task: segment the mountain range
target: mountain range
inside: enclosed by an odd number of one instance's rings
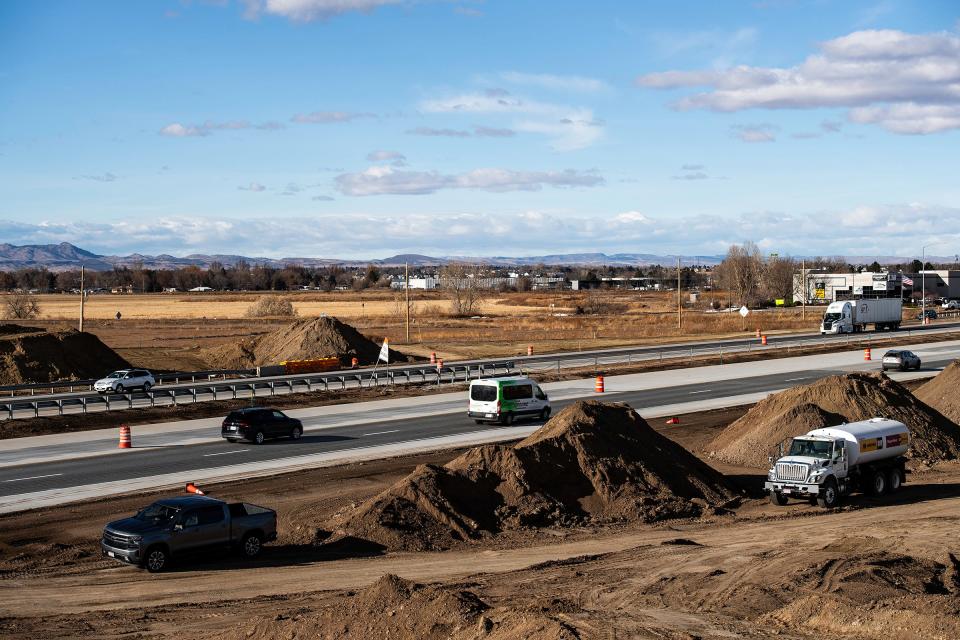
[[[81,265],[93,271],[103,271],[125,266],[161,270],[194,266],[205,268],[216,262],[230,267],[242,261],[252,265],[261,265],[280,268],[292,265],[315,267],[337,265],[345,267],[361,267],[371,264],[388,267],[401,267],[405,264],[415,267],[440,266],[454,262],[495,266],[529,266],[538,264],[588,267],[621,266],[675,265],[679,256],[642,253],[576,253],[521,257],[497,256],[449,256],[437,257],[418,254],[400,254],[381,259],[352,259],[296,257],[282,258],[251,257],[228,254],[192,254],[181,257],[164,254],[156,255],[132,254],[124,256],[100,255],[65,242],[57,244],[17,246],[0,242],[0,271],[10,271],[27,268],[43,268],[54,271],[79,269]],[[852,264],[869,264],[875,260],[881,264],[909,263],[914,257],[882,256],[845,256],[845,260]],[[723,260],[723,256],[684,256],[684,264],[716,265]],[[954,262],[949,258],[927,256],[929,262]]]

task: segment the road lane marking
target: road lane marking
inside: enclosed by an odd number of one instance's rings
[[[362,434],[362,436],[366,436],[379,435],[393,433],[398,432],[401,430],[397,429],[396,430],[392,430]]]
[[[704,393],[712,391],[711,389],[705,389],[707,390],[691,391],[690,390],[689,394],[695,394]]]
[[[64,475],[61,473],[54,473],[56,474],[51,474],[35,476],[15,479],[4,480],[3,482],[7,483],[14,482],[30,480],[45,478],[54,477]]]
[[[249,451],[249,449],[244,449],[240,450],[236,450],[224,452],[214,453],[208,454],[204,454],[203,457],[207,457],[225,455],[239,453]]]
[[[795,378],[785,379],[786,382],[804,380],[811,378],[808,376],[806,377],[799,377]]]

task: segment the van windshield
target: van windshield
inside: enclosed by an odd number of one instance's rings
[[[791,444],[789,455],[794,456],[814,457],[824,459],[829,459],[832,447],[832,443],[828,441],[794,439]]]
[[[480,402],[492,402],[497,400],[497,387],[490,385],[473,385],[471,388],[471,399]]]

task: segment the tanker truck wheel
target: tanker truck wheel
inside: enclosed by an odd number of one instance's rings
[[[769,496],[771,504],[779,506],[785,506],[788,502],[788,498],[780,492],[775,491],[771,491]]]
[[[839,502],[839,491],[835,479],[829,478],[824,484],[817,497],[817,503],[820,507],[827,508],[833,508],[837,506]]]
[[[888,493],[893,493],[899,490],[902,485],[902,475],[898,469],[891,469],[887,479],[887,489]]]
[[[868,486],[868,493],[872,496],[879,497],[887,493],[888,485],[887,475],[882,471],[875,471],[870,478]]]

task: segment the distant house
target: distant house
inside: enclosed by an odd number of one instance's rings
[[[175,287],[165,287],[167,288],[163,288],[163,292],[166,293],[177,293],[178,289]]]
[[[111,294],[130,294],[134,293],[134,286],[129,284],[125,285],[116,286],[111,288]]]
[[[213,291],[213,289],[209,287],[203,286],[197,286],[199,287],[195,287],[188,290],[190,292],[206,292]]]

